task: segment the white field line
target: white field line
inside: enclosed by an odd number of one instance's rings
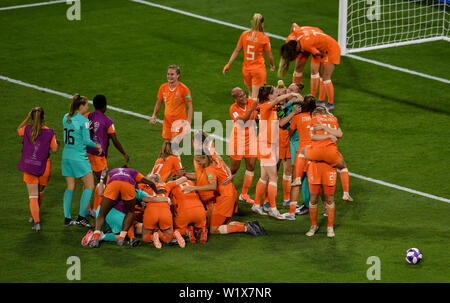
[[[199,19],[210,22],[215,23],[234,28],[242,30],[247,30],[251,28],[241,26],[234,24],[203,16],[195,14],[181,10],[166,6],[154,3],[148,1],[138,0],[130,0],[130,1],[162,9],[181,14]],[[359,56],[347,54],[347,57],[362,61],[380,66],[398,71],[399,71],[426,78],[450,84],[450,80],[433,76],[426,74],[399,67],[373,60],[364,58]],[[270,37],[276,38],[284,41],[287,38],[281,36],[269,33],[265,33]]]
[[[30,4],[13,6],[5,7],[0,7],[0,11],[16,9],[31,7],[47,5],[55,4],[60,3],[66,3],[66,0],[59,0],[55,1],[50,1],[46,2],[34,3]]]
[[[432,199],[450,203],[450,199],[448,199],[441,197],[418,191],[386,182],[368,177],[349,172],[349,175],[356,178],[382,185],[396,189],[425,197]],[[0,80],[2,80],[30,88],[56,95],[69,99],[72,99],[72,95],[50,89],[31,84],[25,82],[0,75]],[[137,117],[144,119],[148,121],[150,118],[150,116],[137,113],[108,105],[108,110],[111,110]],[[228,138],[223,138],[219,136],[213,136],[213,137],[223,141],[228,142]],[[163,122],[158,119],[159,124]],[[88,101],[91,103],[93,101]],[[194,129],[190,131],[195,131]]]

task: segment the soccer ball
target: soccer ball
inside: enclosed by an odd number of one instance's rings
[[[423,256],[419,249],[415,248],[411,248],[406,251],[406,255],[405,257],[406,261],[410,264],[417,264],[422,260]]]

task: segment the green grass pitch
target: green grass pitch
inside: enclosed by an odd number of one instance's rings
[[[78,256],[81,261],[81,282],[252,282],[363,282],[450,282],[449,227],[450,207],[447,203],[351,177],[350,190],[355,202],[348,203],[341,201],[342,192],[339,180],[336,192],[335,240],[326,238],[326,217],[320,217],[324,209],[319,205],[320,232],[310,239],[304,235],[310,224],[309,216],[298,216],[296,221],[278,221],[252,214],[249,206],[239,203],[238,221],[257,220],[267,229],[269,235],[257,238],[244,234],[212,235],[205,245],[187,245],[185,249],[165,246],[161,251],[148,244],[133,248],[123,248],[106,242],[97,250],[81,247],[80,242],[86,230],[80,227],[64,228],[62,200],[65,184],[60,165],[62,148],[52,156],[52,176],[46,189],[41,211],[42,233],[31,231],[26,187],[17,168],[21,149],[21,140],[15,129],[34,105],[45,108],[47,124],[56,131],[58,140],[62,139],[62,117],[69,109],[69,99],[1,80],[0,85],[0,129],[2,141],[0,149],[1,186],[0,221],[1,233],[0,282],[67,282],[68,256]],[[195,112],[202,112],[203,121],[215,119],[225,123],[232,100],[230,94],[232,87],[243,86],[241,71],[242,54],[225,77],[221,73],[238,40],[240,30],[124,0],[90,0],[81,2],[81,21],[68,21],[65,14],[69,6],[64,3],[4,11],[0,11],[0,75],[68,94],[80,93],[91,100],[97,93],[106,95],[109,105],[147,115],[152,114],[158,88],[165,80],[166,67],[177,63],[182,69],[181,81],[191,89]],[[344,57],[333,75],[337,116],[344,134],[339,146],[351,172],[445,198],[450,198],[450,144],[450,88],[447,84]],[[265,16],[265,31],[286,37],[292,23],[317,26],[337,39],[338,1],[291,0],[247,2],[234,0],[226,1],[174,0],[155,2],[197,14],[244,26],[250,26],[251,15],[258,11]],[[160,123],[153,127],[144,119],[109,110],[108,114],[115,122],[118,137],[130,157],[130,166],[146,173],[152,168],[162,143]],[[423,44],[374,51],[358,54],[363,57],[448,79],[448,41]],[[366,273],[371,265],[366,263],[369,256],[378,256],[381,262],[381,281],[368,281]],[[404,259],[405,250],[412,247],[420,248],[424,255],[424,261],[416,266],[408,265]],[[108,162],[110,167],[122,166],[122,156],[111,146]],[[78,212],[82,184],[78,183],[72,210],[73,218]],[[271,43],[277,67],[282,41],[272,38]],[[39,1],[6,0],[1,3],[2,7],[31,3]],[[182,156],[186,170],[193,171],[192,156]],[[234,184],[240,191],[244,169],[242,164]],[[304,73],[305,91],[309,93],[309,63]],[[276,84],[276,74],[268,72],[268,83]],[[280,177],[278,205],[281,210],[282,194]],[[255,182],[249,192],[254,196]]]

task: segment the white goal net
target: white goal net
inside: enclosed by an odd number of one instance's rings
[[[419,43],[437,40],[445,40],[450,41],[449,37],[450,19],[450,0],[340,0],[339,25],[339,44],[343,54],[388,47]]]

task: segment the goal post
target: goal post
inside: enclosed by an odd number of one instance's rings
[[[450,0],[340,0],[339,7],[339,15],[338,42],[341,48],[342,55],[369,50],[398,46],[441,40],[450,41]]]

